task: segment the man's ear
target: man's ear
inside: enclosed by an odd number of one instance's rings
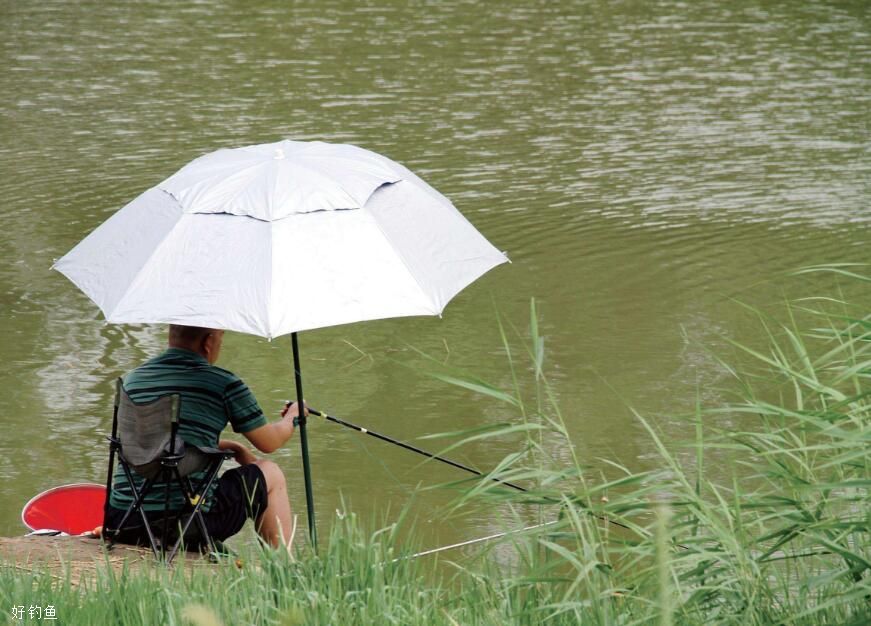
[[[212,350],[214,349],[214,333],[208,333],[203,336],[201,343],[201,349],[205,354],[210,355]]]

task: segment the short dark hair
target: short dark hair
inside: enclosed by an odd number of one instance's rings
[[[171,344],[192,345],[198,344],[214,329],[192,326],[170,324],[169,329],[169,341]]]

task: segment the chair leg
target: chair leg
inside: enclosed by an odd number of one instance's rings
[[[123,530],[124,526],[132,514],[139,513],[147,532],[151,546],[156,558],[160,558],[160,551],[157,546],[156,540],[145,512],[142,508],[144,500],[154,481],[154,478],[148,478],[140,490],[136,489],[132,474],[129,469],[126,463],[122,460],[121,465],[134,496],[134,501],[127,510],[117,528],[115,534],[110,543],[109,547],[114,546],[117,536]]]
[[[170,484],[172,477],[172,469],[164,467],[161,472],[161,476],[164,481],[164,509],[161,538],[161,549],[164,559],[166,556],[167,537],[169,522],[169,510],[170,488]]]
[[[163,545],[158,547],[156,538],[145,511],[140,507],[139,512],[148,536],[154,555],[157,560],[160,560],[163,555]]]
[[[204,539],[212,549],[213,545],[211,537],[202,518],[200,510],[204,500],[203,496],[207,493],[216,476],[219,469],[222,463],[215,463],[200,483],[196,492],[200,496],[197,500],[191,513],[187,518],[180,530],[180,534],[167,560],[167,564],[171,562],[177,552],[192,521],[196,518],[198,524]],[[173,467],[176,478],[187,498],[189,503],[195,496],[194,491],[190,489],[190,481],[183,480],[177,469]]]
[[[106,485],[106,499],[104,503],[103,528],[107,528],[107,517],[110,505],[110,498],[112,491],[115,457],[118,445],[115,440],[116,423],[117,417],[113,418],[113,437],[110,446],[110,452]],[[111,548],[111,543],[109,547]]]
[[[134,500],[128,508],[121,520],[116,531],[120,532],[123,528],[130,516],[138,511],[150,486],[150,480],[147,480],[141,491],[137,490],[133,481],[132,474],[127,466],[122,463],[122,468],[126,476],[129,485],[133,494]]]
[[[200,480],[196,488],[194,488],[189,478],[185,477],[189,490],[192,494],[195,493],[206,494],[221,468],[223,464],[223,459],[214,462],[213,465],[206,474]],[[217,544],[212,538],[206,527],[204,520],[200,513],[197,517],[197,521],[203,535],[206,539],[211,552],[218,552]]]
[[[195,517],[201,535],[205,540],[208,546],[210,552],[216,552],[217,548],[208,530],[201,512],[197,512]],[[206,493],[198,489],[195,491],[189,477],[184,477],[184,481],[186,484],[187,489],[191,496],[196,493]]]

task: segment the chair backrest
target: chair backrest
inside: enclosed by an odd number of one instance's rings
[[[165,395],[151,402],[139,404],[131,400],[119,379],[117,385],[116,401],[118,405],[117,416],[118,438],[121,443],[121,453],[128,463],[139,473],[151,474],[158,464],[159,457],[168,454],[185,454],[184,442],[177,433],[181,400],[178,394]]]

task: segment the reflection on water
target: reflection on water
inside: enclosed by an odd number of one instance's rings
[[[0,188],[2,199],[0,310],[0,417],[6,427],[0,457],[0,534],[18,533],[18,507],[40,489],[71,480],[101,480],[114,377],[161,349],[161,328],[106,326],[91,303],[49,265],[124,203],[205,151],[284,138],[353,142],[403,162],[453,199],[466,216],[513,260],[461,294],[440,319],[389,320],[306,333],[301,337],[307,397],[313,405],[401,439],[517,419],[516,411],[434,381],[419,372],[428,365],[409,346],[506,387],[512,386],[494,311],[524,334],[530,297],[536,297],[543,318],[548,370],[579,455],[595,468],[604,457],[641,470],[655,463],[650,443],[628,407],[653,417],[670,437],[682,436],[684,427],[669,417],[690,411],[696,402],[722,402],[726,380],[715,356],[729,354],[722,335],[754,337],[754,327],[732,298],[770,307],[800,287],[806,295],[832,287],[823,276],[781,290],[784,272],[813,263],[869,260],[871,26],[864,2],[781,4],[744,0],[734,3],[511,2],[491,5],[455,0],[433,4],[257,3],[5,3],[0,6]],[[328,424],[311,426],[318,514],[326,525],[343,494],[363,513],[401,506],[414,486],[455,479],[457,474]],[[291,393],[289,342],[230,336],[222,362],[248,380],[267,411],[274,412]],[[435,539],[453,540],[492,530],[484,514],[446,523],[440,510],[451,494],[427,491],[417,497],[415,510]],[[484,469],[518,447],[516,439],[470,446],[454,455]],[[275,454],[291,476],[293,503],[302,504],[296,447]]]

